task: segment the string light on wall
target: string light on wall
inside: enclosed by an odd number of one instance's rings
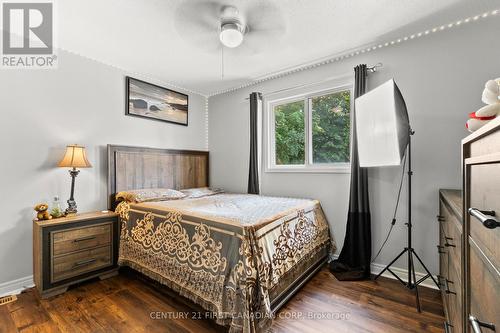
[[[206,143],[205,141],[205,146],[208,151],[209,148],[209,116],[208,111],[209,113],[209,101],[208,97],[205,97],[205,137]]]

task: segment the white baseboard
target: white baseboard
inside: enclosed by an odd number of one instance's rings
[[[395,267],[391,267],[391,271],[392,271],[400,278],[404,281],[407,281],[407,270]],[[382,264],[372,263],[370,270],[372,274],[376,275],[380,273],[386,266]],[[439,289],[434,283],[429,276],[426,280],[419,284],[420,286],[424,286],[429,288],[438,290]],[[384,277],[396,280],[396,279],[390,272],[386,271],[381,275]],[[427,274],[419,272],[415,272],[415,274],[417,281],[422,278]],[[337,259],[339,257],[336,253],[332,258]],[[437,278],[435,275],[434,277],[437,282]]]
[[[19,294],[24,290],[30,288],[34,286],[33,275],[25,277],[3,283],[0,284],[0,297],[11,295],[15,295]]]

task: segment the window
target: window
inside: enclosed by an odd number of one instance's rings
[[[269,114],[268,127],[269,139],[268,152],[268,171],[309,171],[313,172],[324,171],[348,171],[350,156],[350,125],[351,91],[350,87],[342,87],[342,88],[315,94],[308,94],[293,98],[271,101],[268,105]]]

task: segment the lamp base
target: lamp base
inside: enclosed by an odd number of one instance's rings
[[[66,215],[76,214],[77,212],[77,205],[75,200],[74,199],[75,178],[79,173],[80,171],[75,168],[69,170],[69,172],[72,180],[71,184],[71,188],[70,197],[68,201],[67,199],[68,207],[65,211]]]
[[[77,205],[75,200],[68,200],[67,203],[68,203],[68,207],[65,211],[65,213],[66,215],[77,214]]]

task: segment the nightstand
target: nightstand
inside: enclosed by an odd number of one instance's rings
[[[42,298],[46,298],[65,292],[70,285],[96,277],[103,279],[116,275],[119,271],[117,266],[119,233],[118,215],[113,212],[95,212],[74,215],[67,217],[43,221],[33,220],[33,260],[34,282]]]

